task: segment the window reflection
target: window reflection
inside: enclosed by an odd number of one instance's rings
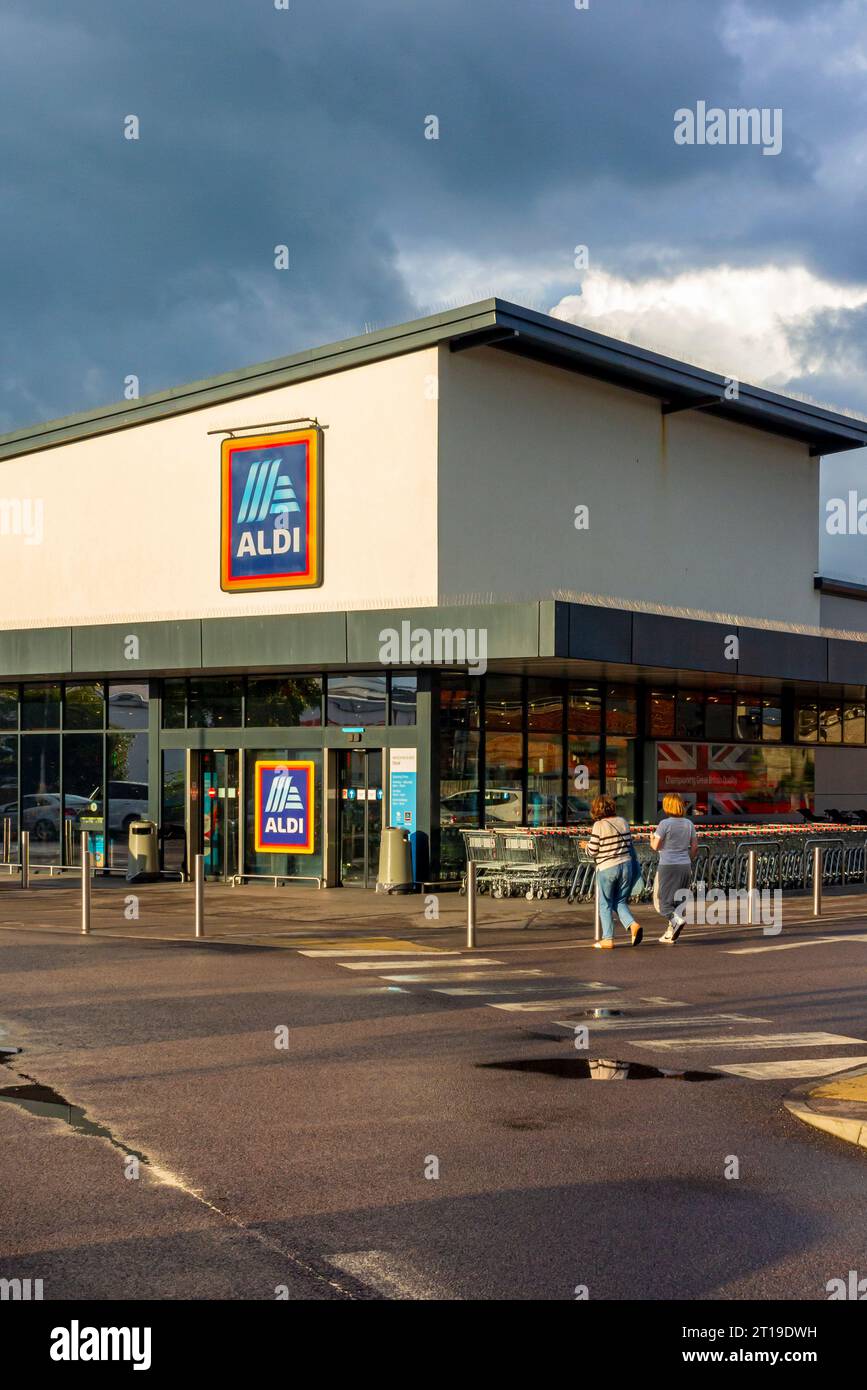
[[[61,836],[60,775],[60,735],[52,733],[42,733],[21,737],[21,767],[22,829],[30,833],[31,858],[34,863],[59,863]]]
[[[844,742],[848,744],[864,744],[867,733],[867,727],[865,727],[865,706],[862,702],[857,704],[846,704],[844,711]]]
[[[82,814],[89,815],[92,802],[97,808],[93,815],[103,814],[103,763],[104,741],[100,733],[71,733],[63,736],[62,745],[64,792],[64,832],[63,861],[68,864],[80,864],[80,837],[82,828],[78,820]]]
[[[528,682],[527,697],[527,728],[534,732],[561,733],[564,722],[564,694],[563,683],[555,680],[530,678]]]
[[[148,725],[148,709],[149,687],[147,682],[125,683],[110,683],[108,701],[108,726],[113,729],[146,729]]]
[[[80,684],[67,684],[64,693],[64,729],[102,729],[104,722],[104,689],[101,683],[84,683]]]
[[[21,725],[22,729],[32,730],[49,729],[60,729],[60,687],[59,683],[41,683],[22,686]]]
[[[242,682],[240,678],[224,677],[220,678],[191,678],[189,682],[188,701],[188,722],[190,727],[197,728],[225,727],[240,728],[242,721]]]
[[[486,683],[485,696],[485,716],[486,728],[490,730],[519,731],[523,726],[523,717],[522,683],[520,677],[504,676],[489,676]]]
[[[634,735],[637,731],[637,695],[634,687],[622,685],[612,685],[607,688],[606,701],[606,728],[609,733],[628,735]]]
[[[365,728],[386,725],[386,675],[368,674],[329,676],[327,682],[328,725],[341,727],[354,726]]]
[[[149,817],[149,762],[147,733],[111,733],[107,740],[108,775],[107,856],[109,867],[125,867],[127,862],[128,829],[132,821]]]
[[[18,729],[18,690],[16,686],[0,686],[0,729]]]
[[[417,676],[394,672],[391,677],[391,688],[390,721],[392,725],[415,726],[417,718]]]
[[[270,677],[249,679],[247,689],[246,722],[249,727],[312,727],[322,725],[322,680],[317,677]]]

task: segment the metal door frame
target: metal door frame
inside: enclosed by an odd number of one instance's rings
[[[246,828],[244,808],[244,778],[242,750],[236,747],[187,749],[186,823],[187,837],[187,878],[191,873],[196,854],[204,853],[204,828],[203,763],[206,756],[215,760],[222,755],[226,760],[226,773],[229,773],[229,760],[234,756],[236,777],[233,785],[226,776],[224,804],[224,825],[229,825],[226,810],[229,800],[228,791],[231,784],[235,789],[236,815],[236,864],[229,864],[229,847],[226,841],[223,857],[223,872],[218,876],[211,876],[208,881],[218,883],[234,883],[240,880],[244,865],[244,839]]]
[[[343,748],[338,751],[337,784],[338,802],[337,853],[339,881],[341,887],[365,889],[375,888],[378,875],[378,863],[370,864],[370,799],[368,794],[370,789],[370,759],[373,754],[380,757],[380,789],[382,794],[379,799],[381,823],[380,836],[385,826],[385,747],[377,746]],[[342,859],[344,799],[341,794],[343,788],[341,759],[345,754],[351,756],[357,754],[364,757],[365,782],[364,847],[364,864],[363,875],[359,881],[344,882],[342,875]]]

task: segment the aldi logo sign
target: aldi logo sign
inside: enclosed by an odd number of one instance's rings
[[[258,761],[255,765],[255,849],[257,853],[313,854],[314,850],[314,763],[310,761]]]
[[[321,433],[316,427],[293,432],[226,439],[222,444],[222,470],[221,587],[229,592],[317,586],[321,584]]]

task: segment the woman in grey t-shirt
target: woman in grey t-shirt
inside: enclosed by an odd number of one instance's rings
[[[692,872],[692,863],[698,848],[695,826],[686,816],[686,804],[678,794],[668,794],[663,799],[663,810],[665,814],[651,837],[650,844],[652,849],[659,852],[659,861],[653,891],[653,900],[656,910],[668,920],[668,927],[659,940],[667,944],[675,944],[687,919],[683,906],[683,890],[689,890]],[[679,902],[675,897],[680,891],[681,895]]]

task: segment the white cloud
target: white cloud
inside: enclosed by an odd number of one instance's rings
[[[797,344],[791,330],[806,322],[813,313],[826,309],[853,308],[867,303],[867,286],[841,286],[820,278],[802,266],[764,266],[741,268],[721,266],[635,281],[601,270],[587,272],[579,295],[565,296],[550,310],[556,317],[732,377],[773,388],[818,367]]]

